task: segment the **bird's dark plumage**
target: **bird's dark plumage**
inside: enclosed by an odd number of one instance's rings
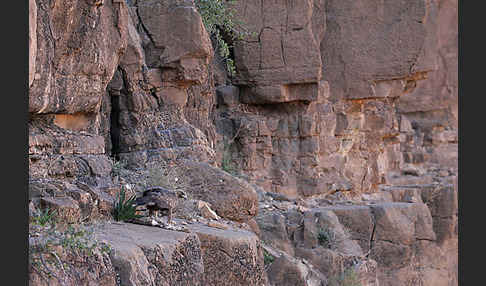
[[[170,190],[160,187],[153,187],[144,191],[141,197],[137,198],[135,201],[135,205],[138,206],[144,205],[149,211],[149,215],[152,216],[152,213],[158,214],[158,211],[168,212],[168,223],[171,223],[172,217],[172,211],[177,205],[180,198],[187,198],[186,194],[182,191],[178,190],[179,191]]]

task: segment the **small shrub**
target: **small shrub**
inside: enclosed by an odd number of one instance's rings
[[[79,260],[74,261],[70,259],[66,259],[66,255],[78,257],[83,260],[100,254],[103,255],[109,254],[112,250],[110,246],[104,242],[97,240],[94,235],[94,230],[87,225],[59,225],[60,228],[55,229],[35,228],[29,229],[29,235],[31,230],[36,230],[36,234],[35,239],[29,240],[28,259],[30,269],[35,272],[43,278],[52,276],[55,277],[56,270],[60,270],[64,271],[77,268]]]
[[[138,218],[141,218],[142,216],[136,214],[136,207],[134,206],[134,202],[136,198],[136,196],[134,195],[128,198],[126,198],[126,192],[124,187],[123,186],[118,195],[117,201],[115,203],[113,214],[116,221],[127,221]]]
[[[324,228],[326,229],[320,229],[318,233],[317,238],[319,245],[320,245],[326,248],[331,248],[333,242],[335,242],[335,235],[333,231],[328,228]]]
[[[59,244],[65,248],[69,248],[74,251],[77,250],[83,252],[89,256],[92,256],[94,253],[94,248],[98,247],[98,243],[92,240],[92,233],[82,229],[78,230],[70,225],[65,232],[62,233],[59,239]]]
[[[274,262],[275,258],[274,256],[273,256],[264,249],[263,251],[264,259],[264,265],[266,266]]]
[[[32,218],[32,222],[35,224],[42,225],[40,226],[45,226],[48,224],[55,224],[56,220],[55,219],[57,212],[56,210],[51,210],[48,208],[45,209],[40,211],[40,213]]]
[[[111,246],[103,242],[100,242],[99,244],[101,252],[103,253],[107,253],[107,254],[111,253],[112,249],[113,250]]]
[[[234,15],[234,9],[230,8],[229,5],[233,4],[238,0],[195,0],[196,7],[201,16],[207,32],[215,39],[219,53],[225,62],[228,73],[232,76],[236,73],[234,62],[231,56],[232,42],[235,40],[240,40],[251,33],[245,31],[243,22],[236,19]]]

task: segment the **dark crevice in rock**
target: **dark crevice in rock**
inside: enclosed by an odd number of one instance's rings
[[[136,12],[137,16],[139,20],[140,26],[150,40],[153,45],[155,46],[155,42],[152,36],[149,31],[145,26],[143,22],[137,7]]]
[[[118,155],[120,149],[120,125],[119,121],[120,113],[120,96],[121,96],[120,92],[114,92],[112,90],[109,94],[111,106],[111,109],[109,121],[110,121],[109,128],[111,143],[111,156],[119,160]],[[123,74],[124,74],[123,70],[120,68],[117,70]],[[125,84],[125,79],[123,79],[124,85],[124,89],[126,88]]]
[[[372,231],[370,235],[369,244],[369,250],[367,255],[365,256],[368,257],[371,252],[373,247],[373,243],[375,238],[376,226],[376,220],[374,210],[373,208],[370,208],[371,213],[372,225]]]

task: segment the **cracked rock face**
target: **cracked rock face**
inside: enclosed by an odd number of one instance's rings
[[[95,232],[97,239],[106,243],[113,248],[110,257],[114,267],[119,275],[121,285],[260,285],[263,280],[263,264],[261,251],[258,239],[253,233],[239,229],[232,229],[222,230],[198,224],[188,224],[191,233],[164,230],[157,227],[121,223],[119,224],[105,224]]]
[[[272,251],[276,257],[290,256],[306,261],[326,278],[328,282],[345,276],[361,281],[362,285],[416,285],[430,283],[434,285],[457,285],[457,252],[451,250],[458,244],[455,233],[457,204],[456,190],[453,185],[432,184],[428,185],[391,186],[382,189],[374,198],[361,201],[332,201],[321,199],[300,201],[296,200],[285,201],[277,200],[265,193],[260,200],[261,209],[255,220],[259,227],[259,236]],[[270,281],[281,279],[283,274],[277,269],[268,272]],[[303,283],[301,276],[297,275],[293,278],[296,284]],[[283,267],[297,267],[298,263],[294,261]],[[305,209],[300,208],[305,203]]]
[[[103,6],[97,6],[89,1],[74,1],[36,1],[37,11],[37,27],[36,32],[37,50],[35,59],[35,71],[34,80],[29,90],[29,112],[38,114],[55,113],[73,114],[78,113],[96,113],[99,108],[101,97],[117,66],[120,56],[126,48],[126,36],[128,10],[124,3],[115,3],[106,0]]]
[[[236,84],[241,86],[241,101],[245,103],[254,104],[277,103],[304,100],[315,100],[318,90],[317,84],[321,77],[321,59],[319,48],[325,28],[325,17],[322,1],[304,0],[297,4],[287,1],[280,2],[258,1],[241,1],[236,4],[237,13],[248,25],[248,29],[256,35],[241,42],[237,42],[235,48],[236,67],[238,71],[235,81]],[[307,92],[299,92],[304,88]]]
[[[154,227],[129,224],[106,224],[97,233],[97,238],[111,246],[113,250],[110,257],[123,285],[175,285],[198,285],[204,271],[199,240],[196,235],[182,232],[169,231]]]
[[[134,174],[148,166],[187,168],[188,194],[209,203],[221,220],[187,226],[192,233],[175,232],[147,226],[109,224],[97,234],[116,248],[110,257],[96,256],[99,266],[91,279],[102,285],[114,285],[114,270],[125,285],[327,285],[358,279],[362,285],[457,285],[457,97],[457,0],[415,0],[379,1],[325,0],[280,1],[254,0],[236,2],[236,13],[254,35],[233,43],[237,75],[231,79],[222,68],[192,0],[113,1],[29,1],[29,196],[33,212],[37,207],[55,209],[63,220],[70,223],[111,218],[114,198],[125,178],[112,178],[118,167],[109,157],[124,161]],[[259,235],[230,227],[240,222]],[[32,275],[33,285],[44,285],[40,277]],[[89,272],[81,262],[82,276]],[[269,265],[267,253],[275,258]]]
[[[457,52],[456,34],[450,27],[455,21],[456,2],[452,1],[441,2],[418,0],[414,1],[396,1],[392,3],[343,1],[301,1],[298,5],[290,2],[242,1],[237,4],[237,14],[256,35],[235,43],[235,60],[238,72],[233,84],[239,89],[233,92],[229,87],[220,87],[217,129],[225,138],[236,138],[236,143],[229,148],[233,162],[254,183],[269,191],[284,194],[291,197],[307,197],[339,191],[351,191],[355,193],[374,193],[380,184],[425,184],[440,180],[451,181],[449,175],[435,176],[430,172],[457,172],[457,147],[455,137],[456,76],[454,56]],[[441,104],[433,104],[433,100],[439,100]]]
[[[202,254],[205,272],[200,282],[203,285],[260,285],[264,283],[263,270],[263,259],[261,246],[258,237],[249,231],[229,229],[230,230],[223,230],[195,225],[189,225],[190,230],[198,235],[201,244]]]

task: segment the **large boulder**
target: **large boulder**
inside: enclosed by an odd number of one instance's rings
[[[321,1],[304,0],[297,5],[283,5],[278,2],[242,1],[235,4],[238,17],[243,18],[248,30],[254,34],[246,39],[235,43],[235,54],[237,73],[235,80],[237,84],[242,86],[241,95],[242,102],[254,104],[286,102],[302,100],[307,101],[312,101],[317,99],[318,88],[317,84],[321,77],[321,60],[319,47],[325,28],[325,16]]]
[[[107,223],[94,232],[97,239],[109,245],[112,249],[110,256],[111,261],[117,272],[122,285],[200,285],[200,281],[204,268],[202,261],[200,242],[195,234],[165,230],[155,227],[123,223]]]
[[[187,161],[183,165],[175,166],[180,177],[179,179],[185,183],[185,189],[193,198],[205,201],[209,203],[219,216],[231,220],[241,222],[245,222],[257,215],[258,207],[258,197],[256,192],[253,187],[245,181],[230,174],[218,168],[205,163]]]
[[[258,238],[253,233],[239,229],[232,228],[224,230],[214,228],[199,224],[188,224],[188,232],[171,231],[155,227],[124,223],[104,223],[96,228],[95,232],[96,239],[112,247],[110,258],[120,280],[121,285],[261,285],[263,277],[263,257]]]
[[[202,285],[261,285],[264,280],[264,275],[263,254],[258,237],[254,234],[244,230],[232,228],[225,230],[194,224],[192,224],[187,227],[198,236],[201,244],[201,252],[204,268],[204,272],[199,283]]]
[[[323,61],[323,78],[330,82],[332,97],[337,98],[368,98],[391,97],[396,96],[392,90],[396,89],[399,94],[403,93],[408,82],[419,81],[421,72],[429,72],[437,68],[435,58],[438,3],[424,0],[384,2],[376,1],[359,2],[347,1],[326,1],[326,19],[333,19],[327,21],[326,34],[320,48]],[[408,36],[404,37],[405,32]]]
[[[270,285],[275,286],[279,285],[286,286],[319,286],[326,285],[327,278],[321,273],[313,268],[312,266],[305,263],[301,260],[294,258],[285,254],[283,254],[276,258],[269,266],[267,271]]]

